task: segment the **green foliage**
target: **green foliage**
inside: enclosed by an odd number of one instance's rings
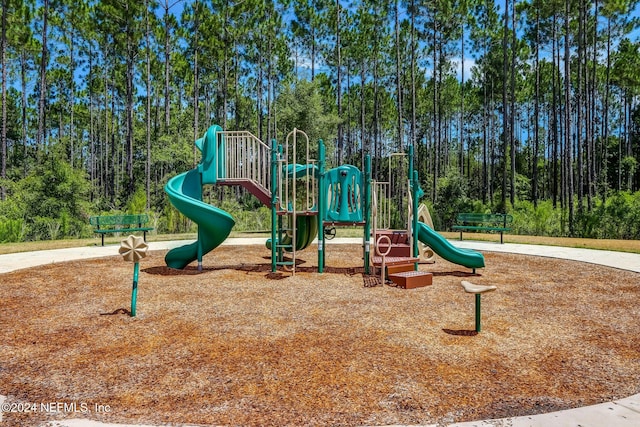
[[[638,162],[636,158],[632,156],[626,156],[622,160],[621,165],[626,177],[627,175],[629,182],[635,174],[638,166]]]
[[[88,225],[88,214],[90,207],[88,201],[89,185],[82,171],[73,169],[67,162],[59,160],[56,156],[51,156],[47,161],[33,169],[30,174],[8,187],[8,199],[0,203],[0,216],[4,216],[8,220],[21,221],[23,230],[19,234],[28,240],[51,239],[86,236],[90,234],[90,229]]]
[[[466,181],[456,170],[451,169],[447,175],[439,180],[437,184],[437,191],[438,197],[434,205],[433,218],[435,229],[448,230],[455,222],[457,214],[461,212],[472,212],[473,204],[467,195],[468,190]]]
[[[20,219],[8,219],[0,217],[0,243],[19,242],[24,238],[25,228],[24,221]]]
[[[236,222],[234,229],[236,231],[263,231],[271,229],[271,210],[264,206],[260,206],[259,208],[249,210],[243,208],[239,202],[232,197],[225,197],[221,203],[216,205],[230,214]]]
[[[516,174],[515,185],[515,190],[516,198],[520,200],[527,200],[527,199],[531,193],[531,181],[532,180],[521,174]]]
[[[535,209],[532,202],[524,200],[517,200],[509,214],[513,216],[512,233],[517,234],[544,236],[561,236],[565,234],[563,229],[561,220],[562,212],[560,209],[553,209],[553,205],[551,201],[540,201]]]
[[[197,225],[191,221],[174,207],[168,203],[163,210],[163,214],[158,223],[157,230],[161,233],[193,233],[197,231]]]
[[[626,239],[640,239],[640,192],[633,193],[627,192],[618,192],[613,194],[604,203],[599,199],[595,199],[593,209],[574,209],[576,213],[575,223],[576,237],[591,238]],[[535,209],[532,202],[518,200],[510,212],[514,218],[512,226],[514,234],[545,236],[564,236],[568,235],[567,224],[567,211],[559,208],[554,209],[551,201],[540,201]]]
[[[286,135],[294,128],[301,129],[308,135],[311,149],[311,156],[317,159],[317,143],[320,138],[327,144],[327,157],[331,159],[332,142],[336,135],[338,124],[340,120],[334,112],[328,110],[321,94],[318,80],[312,82],[304,80],[298,80],[284,88],[277,101],[279,112],[278,125],[282,134]]]
[[[600,231],[597,237],[608,238],[631,239],[640,239],[640,192],[631,193],[626,191],[616,193],[603,204],[601,202],[597,209],[599,216],[600,223],[598,227]]]
[[[127,204],[125,209],[126,213],[131,214],[137,214],[145,212],[146,208],[146,192],[143,186],[139,186],[129,200]]]

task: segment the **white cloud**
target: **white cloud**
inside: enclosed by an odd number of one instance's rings
[[[472,68],[476,66],[476,62],[474,58],[465,56],[464,62],[463,67],[464,65],[464,71],[465,81],[469,80],[472,76],[472,71],[471,73]],[[460,57],[455,57],[451,59],[456,69],[456,75],[459,81],[462,79],[462,69],[461,62],[462,62]]]

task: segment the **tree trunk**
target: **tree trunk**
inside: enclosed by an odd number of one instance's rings
[[[340,1],[336,0],[336,48],[337,70],[337,99],[338,117],[342,119],[342,98],[341,75],[341,42],[340,35],[341,37],[340,26]],[[342,120],[339,120],[337,132],[337,163],[341,165],[344,153],[343,128]]]
[[[146,30],[145,34],[146,42],[146,115],[146,151],[145,174],[146,209],[150,211],[151,193],[151,51],[150,32],[149,7],[149,0],[145,0],[145,18]]]
[[[107,169],[109,176],[108,182],[109,190],[109,198],[112,205],[113,205],[115,201],[117,180],[117,169],[119,165],[117,161],[117,151],[115,137],[115,118],[116,114],[115,107],[115,89],[112,85],[111,90],[112,92],[110,97],[111,105],[111,113],[108,117],[110,122],[110,130],[109,137],[110,141],[111,157],[110,168]],[[106,114],[109,111],[105,110]]]
[[[607,22],[607,27],[606,72],[606,78],[603,113],[604,117],[603,120],[604,124],[602,150],[602,174],[604,174],[604,179],[601,179],[602,185],[601,192],[602,204],[606,202],[608,187],[608,162],[609,116],[610,81],[611,61],[611,17],[608,17]]]
[[[505,0],[504,22],[502,46],[503,52],[503,73],[502,102],[502,111],[503,133],[502,137],[503,143],[503,149],[502,158],[503,156],[502,181],[501,208],[503,212],[506,212],[507,175],[508,165],[508,158],[509,128],[509,114],[508,110],[509,106],[507,100],[507,88],[508,62],[508,44],[507,39],[508,35],[509,13],[509,0]]]
[[[516,176],[516,155],[515,132],[516,101],[515,98],[515,79],[516,57],[517,50],[516,31],[516,15],[515,0],[513,0],[512,21],[512,36],[510,76],[510,130],[509,134],[510,148],[510,160],[511,164],[510,179],[511,183],[510,188],[510,201],[512,208],[515,204]]]
[[[552,55],[553,59],[552,82],[552,90],[553,94],[552,99],[552,124],[553,152],[552,157],[553,171],[552,173],[553,177],[552,192],[553,204],[554,210],[557,206],[558,198],[558,172],[559,151],[558,128],[558,93],[559,85],[557,82],[557,78],[556,53],[558,49],[556,25],[556,16],[555,13],[553,17],[552,34]]]
[[[75,78],[74,80],[75,70],[74,48],[75,44],[75,29],[72,23],[70,33],[70,60],[69,65],[71,78],[70,83],[68,104],[69,118],[69,157],[70,165],[73,169],[74,165],[75,150],[76,152],[74,137],[74,112],[75,90]],[[70,20],[73,24],[73,19]]]
[[[397,115],[397,122],[398,152],[403,152],[403,133],[402,124],[403,120],[402,115],[402,92],[401,73],[400,69],[401,65],[400,42],[399,4],[399,0],[395,0],[395,20],[396,68],[396,77]]]
[[[440,143],[440,132],[438,120],[439,116],[438,111],[439,102],[438,87],[438,81],[437,77],[438,71],[438,51],[437,46],[438,38],[437,36],[438,26],[436,13],[434,9],[433,14],[433,66],[433,130],[434,134],[433,147],[433,160],[432,169],[433,179],[432,200],[435,204],[438,195],[437,190],[438,170]]]
[[[316,47],[315,32],[315,28],[311,23],[311,76],[311,80],[313,81],[315,77],[315,65]]]
[[[21,95],[22,99],[21,106],[21,122],[22,134],[23,174],[23,178],[27,176],[28,157],[27,148],[27,76],[27,63],[25,50],[23,49],[20,54],[21,66]]]
[[[258,138],[262,141],[264,141],[263,124],[262,103],[263,95],[262,91],[263,87],[263,72],[262,61],[258,61],[258,70],[256,84],[256,104],[257,116]],[[271,140],[267,143],[271,146]]]
[[[464,60],[465,56],[464,41],[465,39],[464,34],[465,26],[463,21],[461,30],[461,73],[460,96],[461,96],[460,103],[459,128],[459,165],[460,177],[464,176],[464,138],[465,134],[464,130],[464,105],[465,107],[464,98],[465,94],[464,90],[465,80]],[[467,13],[464,10],[463,13]]]
[[[199,50],[199,5],[198,0],[196,0],[193,6],[194,15],[194,35],[193,33],[194,41],[194,90],[193,101],[194,107],[194,141],[198,139],[200,133],[199,128]],[[198,164],[197,148],[194,142],[193,149],[193,168]]]
[[[38,154],[40,149],[46,152],[46,139],[45,134],[46,122],[46,113],[45,109],[47,88],[46,83],[46,71],[48,63],[48,52],[47,31],[49,7],[49,0],[43,0],[43,16],[42,39],[42,47],[40,69],[40,89],[38,111],[38,131],[36,137],[36,149]]]
[[[235,116],[234,122],[235,130],[239,130],[242,129],[242,122],[241,124],[242,117],[240,97],[241,97],[240,91],[239,80],[241,71],[240,68],[240,59],[239,61],[240,54],[239,49],[237,45],[237,41],[234,39],[234,70],[235,68],[234,77],[234,94],[235,100],[234,102],[235,106],[234,110]]]
[[[415,17],[416,13],[414,0],[411,0],[411,41],[411,95],[412,99],[411,114],[411,145],[414,149],[414,153],[418,153],[416,145],[416,76],[415,78],[416,70],[416,49],[417,49],[415,41]]]
[[[588,138],[588,146],[589,151],[587,155],[588,159],[587,184],[587,201],[588,211],[592,210],[593,204],[592,200],[595,195],[595,185],[594,181],[596,177],[595,145],[596,125],[595,115],[596,113],[596,102],[598,54],[598,26],[593,24],[593,32],[592,37],[593,41],[592,52],[592,65],[590,86],[588,91],[590,98],[589,107],[587,113],[587,122],[590,126],[590,130]],[[594,23],[598,23],[598,0],[594,1]]]
[[[365,133],[366,125],[365,106],[366,98],[365,71],[365,61],[363,56],[360,69],[360,86],[361,90],[360,103],[360,125],[361,129],[360,136],[361,140],[362,156],[362,163],[364,166],[364,160],[365,154],[371,154],[371,142],[370,138],[366,140]]]
[[[6,179],[7,155],[7,93],[6,84],[7,80],[6,61],[7,37],[6,35],[7,25],[7,6],[7,0],[3,0],[2,3],[1,29],[0,52],[0,58],[2,70],[2,115],[1,144],[1,158],[0,179]],[[6,189],[3,183],[0,187],[0,200],[4,201],[6,197]]]
[[[222,94],[223,100],[223,112],[221,120],[221,126],[225,131],[227,128],[228,104],[228,91],[229,65],[228,67],[230,37],[229,32],[230,25],[229,18],[229,12],[228,8],[225,8],[223,35],[223,49],[224,53],[223,68]]]
[[[537,208],[538,196],[538,162],[539,140],[539,119],[540,85],[540,75],[539,62],[540,54],[539,50],[540,44],[540,16],[539,3],[536,6],[536,11],[535,50],[535,88],[534,111],[534,137],[532,167],[532,199],[534,208]]]
[[[583,71],[584,51],[584,44],[583,37],[584,33],[583,10],[583,2],[580,0],[578,14],[578,37],[577,60],[577,73],[576,102],[577,113],[576,116],[576,139],[575,143],[576,149],[576,155],[577,189],[577,202],[579,215],[583,210],[583,198],[584,182],[582,150],[583,138],[583,103],[584,99],[583,92],[584,83],[583,81],[584,75]]]
[[[103,107],[104,117],[104,131],[103,142],[101,146],[101,180],[103,185],[102,190],[102,195],[106,196],[110,195],[109,191],[109,160],[109,134],[108,93],[108,80],[107,67],[105,64],[103,80],[104,91],[103,96],[104,103]],[[105,49],[105,57],[108,56],[106,47]]]
[[[495,163],[497,158],[496,149],[496,144],[497,140],[496,136],[497,132],[497,119],[496,115],[492,113],[488,118],[489,126],[489,149],[488,182],[489,202],[493,204],[494,196],[494,186],[496,170],[496,165]],[[494,87],[494,82],[491,78],[490,91],[491,96],[489,99],[489,111],[494,112],[495,110],[495,104],[493,99]]]
[[[165,113],[165,134],[168,134],[170,123],[170,40],[169,17],[169,10],[170,6],[167,0],[165,0],[164,9],[164,23],[165,35],[164,43],[165,75],[164,105]]]
[[[272,66],[273,68],[272,59],[272,42],[270,37],[267,44],[267,58],[268,56],[267,65],[267,106],[267,121],[266,125],[267,129],[267,138],[270,140],[275,137],[272,131],[272,97],[271,99],[272,91],[272,85],[273,73]]]
[[[97,176],[96,172],[96,148],[95,143],[96,139],[95,126],[93,90],[93,84],[88,84],[89,98],[89,115],[90,119],[89,140],[89,151],[90,159],[89,163],[90,167],[90,178],[92,183],[91,192],[91,201],[93,201],[95,196],[96,180]],[[88,74],[88,81],[93,82],[93,45],[91,41],[89,41],[89,52],[88,59],[89,63]]]
[[[377,49],[374,49],[373,85],[374,106],[373,111],[373,131],[374,145],[373,158],[379,160],[380,146],[379,136],[380,132],[380,113],[378,83],[378,53]],[[374,178],[379,180],[379,161],[374,161],[373,168],[373,174]]]
[[[482,203],[486,205],[487,201],[488,186],[490,181],[489,177],[490,173],[488,166],[488,152],[489,148],[488,139],[488,131],[489,121],[487,115],[488,107],[487,86],[486,73],[483,73],[483,82],[482,123],[483,127],[482,131],[483,145],[482,172]]]
[[[133,39],[134,35],[130,24],[128,22],[127,27],[127,57],[126,68],[127,72],[126,77],[126,172],[127,176],[126,195],[128,197],[134,193],[135,187],[133,172],[133,153],[134,149],[133,144],[134,140],[133,133],[133,81],[135,70],[135,59],[136,51],[135,44]]]
[[[352,156],[354,149],[352,142],[351,117],[352,98],[351,97],[351,68],[352,60],[348,59],[346,67],[346,91],[347,105],[346,134],[345,138],[346,140],[346,149],[347,157],[348,161],[352,162],[354,161]],[[365,164],[360,164],[361,168],[363,168]]]
[[[570,48],[570,0],[565,0],[565,54],[564,58],[565,74],[565,147],[566,176],[567,202],[569,214],[568,222],[569,224],[569,232],[570,236],[575,236],[574,223],[573,190],[572,156],[571,119],[571,99]]]

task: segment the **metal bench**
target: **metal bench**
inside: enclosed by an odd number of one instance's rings
[[[90,224],[95,227],[94,232],[101,235],[102,245],[104,247],[104,235],[110,233],[143,231],[144,240],[146,241],[146,232],[153,230],[153,227],[147,227],[143,225],[149,222],[149,218],[147,214],[132,214],[126,215],[114,215],[96,216],[90,217]]]
[[[503,232],[512,230],[509,225],[513,220],[512,216],[507,214],[493,214],[471,213],[459,213],[456,220],[457,224],[452,226],[452,229],[460,231],[460,240],[462,240],[462,235],[463,231],[493,231],[500,232],[500,243],[503,244]]]

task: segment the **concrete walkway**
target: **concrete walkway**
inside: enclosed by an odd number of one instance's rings
[[[549,426],[570,427],[640,427],[640,394],[616,401],[579,408],[536,415],[450,424],[453,427],[501,427],[505,426],[522,427],[545,427]],[[547,246],[471,241],[451,241],[455,246],[485,252],[500,252],[549,257],[593,263],[640,273],[640,254],[636,254],[608,251]],[[119,245],[109,245],[104,247],[100,246],[51,250],[23,253],[0,255],[0,274],[24,268],[81,259],[97,258],[118,255]],[[129,427],[124,425],[108,424],[82,419],[72,419],[63,421],[49,422],[43,425],[49,427]],[[264,244],[265,238],[232,238],[226,240],[222,245],[233,245]],[[149,242],[149,250],[165,250],[184,245],[186,241]],[[340,244],[361,244],[362,238],[339,238],[326,243],[329,245]],[[0,395],[0,406],[6,397]],[[2,424],[2,415],[0,411],[0,427]]]

